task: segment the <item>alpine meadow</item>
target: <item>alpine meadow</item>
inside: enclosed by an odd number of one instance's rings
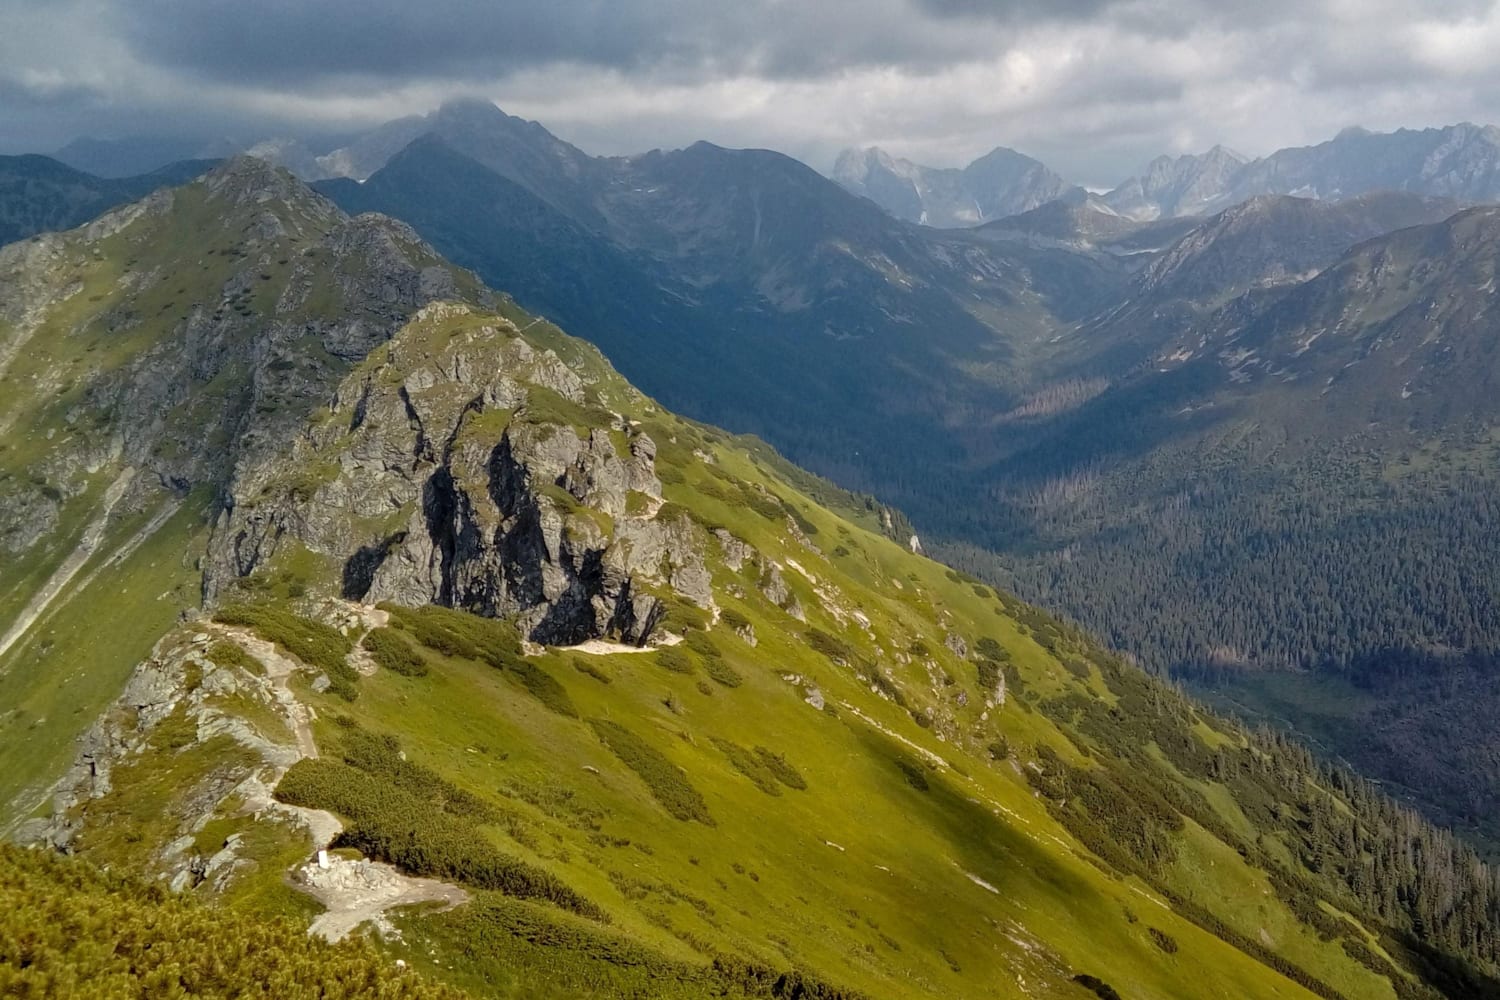
[[[1496,4],[1214,8],[1188,2],[973,6],[910,0],[713,8],[673,2],[523,6],[323,0],[303,5],[0,0],[0,997],[765,1000],[1491,1000],[1500,996],[1500,289],[1500,127],[1500,73],[1484,55],[1500,37]]]

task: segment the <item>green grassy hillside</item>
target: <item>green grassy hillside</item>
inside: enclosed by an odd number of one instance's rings
[[[327,937],[371,933],[386,955],[478,997],[1226,997],[1422,998],[1495,995],[1495,877],[1448,837],[1284,741],[1226,724],[1039,611],[911,551],[900,516],[792,469],[762,446],[674,416],[624,382],[596,350],[511,306],[449,303],[391,310],[387,335],[302,383],[227,470],[200,451],[201,484],[139,545],[68,591],[51,622],[25,630],[33,706],[0,732],[18,787],[59,782],[52,809],[20,825],[18,834],[253,919],[299,919]],[[200,570],[209,604],[176,625],[151,618]],[[309,262],[298,288],[350,288]],[[151,514],[144,506],[108,522],[120,534]],[[50,684],[66,664],[96,684]],[[89,728],[65,775],[67,739]],[[46,660],[48,627],[68,660]],[[159,635],[147,656],[127,638]]]

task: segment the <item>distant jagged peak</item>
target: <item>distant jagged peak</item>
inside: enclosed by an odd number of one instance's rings
[[[463,95],[450,98],[442,102],[434,112],[430,113],[428,117],[436,116],[457,118],[464,117],[480,119],[512,118],[492,100],[471,95]]]
[[[539,140],[577,152],[571,145],[558,138],[539,122],[510,114],[488,98],[468,96],[451,98],[422,118],[432,130],[451,137],[459,132],[468,131],[490,134],[524,134],[533,141]]]
[[[848,190],[871,199],[897,218],[941,228],[974,226],[1039,207],[1068,191],[1071,185],[1036,159],[1000,145],[960,168],[936,168],[893,156],[877,146],[859,149],[847,149],[837,158],[831,177]]]
[[[1233,169],[1249,163],[1251,159],[1221,144],[1217,144],[1202,153],[1164,154],[1153,159],[1147,166],[1143,174],[1148,183],[1153,180],[1167,178],[1180,179],[1184,177],[1228,168]]]
[[[870,146],[861,148],[852,147],[842,150],[836,159],[832,175],[835,180],[847,184],[864,183],[875,169],[884,169],[898,175],[914,171],[918,166],[910,161],[894,157],[879,146]]]
[[[1259,194],[1213,215],[1183,237],[1143,271],[1138,281],[1143,290],[1216,302],[1245,288],[1295,283],[1323,270],[1356,244],[1404,228],[1434,224],[1459,210],[1456,201],[1404,192],[1381,191],[1338,202],[1276,193]]]
[[[1032,166],[1046,170],[1045,164],[1033,157],[1007,146],[996,146],[986,153],[972,160],[963,170],[968,171],[998,164]]]

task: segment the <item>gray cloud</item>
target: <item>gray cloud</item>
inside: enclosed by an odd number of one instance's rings
[[[353,77],[492,79],[498,74],[557,62],[673,76],[738,73],[797,78],[874,65],[928,68],[993,52],[998,28],[1012,32],[1032,25],[1077,22],[1129,4],[1121,0],[842,0],[805,4],[774,0],[745,0],[730,4],[705,4],[698,0],[556,0],[543,4],[488,2],[484,0],[433,0],[417,5],[404,0],[259,0],[118,0],[110,6],[112,27],[139,58],[213,80],[259,79],[306,86]]]
[[[1496,0],[1008,0],[746,0],[706,5],[699,0],[553,0],[543,4],[457,0],[0,0],[0,150],[52,149],[76,134],[150,133],[253,139],[271,135],[325,135],[428,109],[450,95],[484,95],[595,152],[626,152],[706,138],[724,144],[780,147],[823,168],[844,144],[879,144],[925,162],[959,164],[999,143],[1022,148],[1085,184],[1113,183],[1157,153],[1192,151],[1220,141],[1252,154],[1327,137],[1349,123],[1381,128],[1500,118],[1500,68],[1490,55],[1500,44]]]

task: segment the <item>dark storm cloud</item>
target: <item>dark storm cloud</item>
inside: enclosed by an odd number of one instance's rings
[[[558,0],[548,3],[495,3],[482,0],[321,0],[260,0],[119,0],[111,5],[115,27],[139,57],[215,79],[257,78],[304,85],[342,76],[486,78],[548,63],[574,63],[632,71],[765,73],[795,78],[854,66],[889,65],[927,67],[993,50],[994,39],[951,21],[961,19],[1009,28],[1097,17],[1121,0],[1015,0],[997,3],[980,0],[880,0],[791,3],[780,0],[748,0],[720,4],[689,0]]]
[[[930,163],[958,164],[1000,143],[1041,155],[1078,181],[1115,181],[1156,153],[1189,151],[1222,142],[1252,153],[1323,138],[1352,123],[1379,128],[1498,118],[1500,18],[1493,0],[1007,0],[741,0],[553,0],[543,3],[454,0],[0,0],[0,151],[54,148],[73,135],[144,133],[258,138],[351,130],[428,109],[451,95],[484,96],[598,152],[626,152],[707,138],[723,144],[778,147],[826,168],[838,146],[877,143]]]
[[[529,66],[567,60],[629,69],[646,63],[699,59],[703,40],[673,26],[669,5],[579,2],[495,4],[476,0],[436,0],[422,4],[392,0],[263,0],[257,4],[233,0],[124,0],[112,6],[115,27],[139,58],[207,77],[303,84],[340,76],[409,77],[496,75]]]

